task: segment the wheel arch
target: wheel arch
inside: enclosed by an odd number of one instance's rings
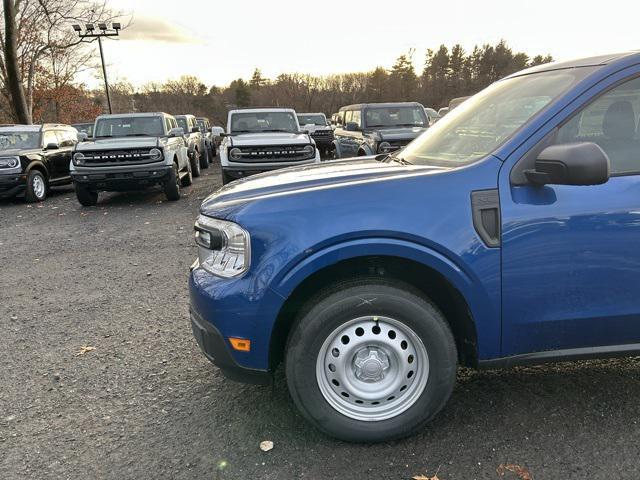
[[[43,162],[38,160],[39,161],[32,161],[28,166],[25,172],[25,174],[29,174],[31,170],[35,170],[39,171],[44,174],[47,179],[49,178],[49,171],[47,167]]]
[[[450,326],[456,342],[460,364],[467,366],[476,366],[478,362],[478,342],[476,326],[468,300],[462,292],[459,284],[451,276],[451,272],[443,273],[442,269],[435,266],[441,262],[434,262],[430,265],[418,259],[384,253],[357,255],[348,258],[342,258],[310,273],[297,281],[287,294],[283,295],[285,299],[272,330],[269,353],[270,368],[274,368],[282,361],[287,338],[301,308],[317,293],[334,284],[362,276],[375,276],[383,279],[407,283],[429,298],[442,311]]]

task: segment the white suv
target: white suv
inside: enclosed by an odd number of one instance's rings
[[[229,111],[228,117],[227,132],[224,136],[219,151],[224,184],[251,174],[268,171],[289,166],[320,163],[320,155],[314,141],[308,133],[301,133],[295,110],[282,108],[266,108],[262,109],[246,109]]]

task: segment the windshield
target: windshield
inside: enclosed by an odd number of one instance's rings
[[[177,117],[176,120],[179,128],[182,128],[185,133],[189,133],[189,129],[188,126],[187,121],[185,118]]]
[[[422,164],[452,166],[469,164],[490,154],[530,119],[592,70],[587,68],[573,70],[551,71],[517,77],[497,82],[454,109],[409,145],[398,155],[412,164]]]
[[[423,107],[413,106],[405,106],[391,107],[370,107],[366,109],[365,118],[365,126],[369,128],[379,128],[405,126],[414,127],[423,127],[427,125],[427,119]]]
[[[299,125],[303,126],[306,125],[311,124],[319,126],[327,126],[326,118],[322,115],[306,115],[302,114],[297,116]]]
[[[41,146],[40,141],[40,132],[18,132],[14,131],[10,132],[4,132],[0,131],[0,151],[4,151],[14,149],[27,149],[38,148]]]
[[[146,117],[119,117],[98,119],[95,128],[95,138],[106,137],[144,136],[164,136],[163,121],[162,117],[156,116],[148,116]]]
[[[93,130],[94,124],[92,123],[86,123],[84,124],[76,124],[72,125],[78,132],[82,132],[87,134],[89,137],[93,135]]]
[[[204,120],[197,120],[197,123],[198,125],[203,131],[206,130],[206,125]]]
[[[275,132],[281,131],[284,132],[297,132],[299,129],[296,119],[291,112],[248,112],[246,113],[233,113],[231,120],[231,133]]]

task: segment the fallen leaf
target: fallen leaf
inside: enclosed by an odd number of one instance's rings
[[[79,351],[79,352],[76,353],[75,356],[79,356],[83,355],[87,353],[95,350],[95,347],[87,346],[82,346]]]
[[[533,480],[533,478],[529,471],[525,468],[519,465],[515,464],[500,464],[496,471],[499,476],[504,476],[507,471],[516,474],[519,479],[524,480]]]
[[[260,449],[265,452],[267,452],[273,449],[274,445],[272,441],[262,441],[260,444]]]

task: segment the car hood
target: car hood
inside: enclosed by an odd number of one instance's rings
[[[413,139],[417,137],[427,129],[423,127],[397,127],[395,128],[390,128],[375,130],[376,133],[380,136],[382,140],[387,141],[400,140]]]
[[[149,136],[147,137],[125,137],[105,138],[93,140],[88,140],[77,144],[76,151],[86,151],[105,150],[117,148],[136,148],[153,147],[158,146],[158,137]]]
[[[33,153],[36,153],[41,151],[41,149],[35,148],[33,149],[14,149],[0,150],[0,157],[8,157],[26,155]]]
[[[267,132],[263,133],[258,133],[240,134],[229,137],[233,146],[263,146],[288,144],[309,144],[310,140],[308,134],[297,133],[275,132]]]
[[[372,157],[358,157],[357,159],[323,162],[325,163],[293,167],[256,175],[230,183],[205,199],[201,207],[201,213],[215,216],[216,209],[224,204],[243,202],[275,195],[298,193],[320,189],[344,186],[357,182],[373,181],[415,174],[421,174],[438,173],[450,170],[444,167],[404,165],[396,162],[379,161]]]

